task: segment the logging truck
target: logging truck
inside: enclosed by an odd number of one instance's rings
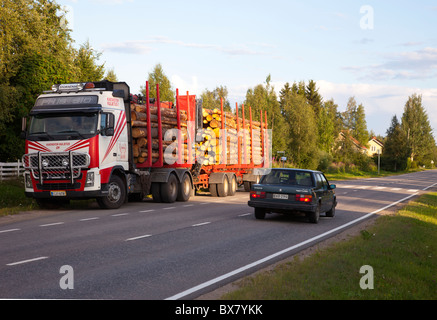
[[[95,198],[102,209],[117,209],[129,200],[143,200],[151,195],[155,202],[171,203],[177,201],[187,201],[198,191],[209,191],[212,196],[224,197],[235,194],[239,185],[249,192],[251,184],[258,182],[263,169],[268,169],[271,154],[270,141],[271,135],[267,127],[267,113],[260,112],[261,121],[252,121],[252,112],[249,108],[249,119],[245,119],[244,107],[240,118],[237,103],[236,114],[224,112],[223,107],[214,110],[204,109],[200,100],[191,94],[180,95],[177,89],[175,103],[160,101],[158,84],[156,98],[149,98],[149,84],[147,83],[145,96],[131,94],[129,86],[124,82],[95,82],[62,84],[54,85],[51,90],[43,92],[37,99],[28,117],[24,118],[22,135],[25,140],[25,153],[23,157],[25,190],[26,196],[34,198],[41,207],[74,199],[86,199]]]

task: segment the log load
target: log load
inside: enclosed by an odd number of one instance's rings
[[[222,115],[221,110],[215,109],[203,109],[203,125],[204,131],[202,135],[204,139],[196,145],[196,156],[203,155],[203,165],[214,164],[218,164],[223,162],[222,155],[225,147],[226,149],[226,158],[225,160],[227,164],[238,164],[238,150],[240,149],[241,155],[240,158],[242,163],[250,163],[252,160],[256,163],[261,163],[262,158],[261,123],[257,121],[252,121],[252,135],[250,129],[250,121],[246,119],[243,127],[243,120],[240,118],[237,119],[236,115],[226,112]],[[226,130],[226,141],[225,146],[221,146],[220,135],[221,135],[222,121]],[[252,158],[251,134],[253,137],[253,160]],[[237,121],[239,125],[239,133],[240,139],[238,139],[237,126]],[[240,148],[238,146],[238,141],[240,141]]]
[[[134,162],[138,164],[145,163],[148,159],[148,132],[147,109],[146,105],[131,103],[131,118],[133,145],[133,150]],[[150,106],[151,145],[152,149],[152,164],[159,160],[159,143],[158,139],[159,135],[158,114],[158,107]],[[178,128],[178,115],[176,109],[165,108],[161,108],[161,118],[162,138],[164,139],[166,133],[170,130]],[[187,115],[185,111],[180,111],[179,117],[180,117],[182,147],[185,152],[187,148],[186,140],[187,136]],[[170,146],[175,148],[167,150],[173,150],[172,154],[176,157],[178,148],[177,143],[177,130],[172,135],[172,141],[167,141],[163,140],[162,143],[163,153]],[[185,153],[184,151],[182,159],[186,159]]]

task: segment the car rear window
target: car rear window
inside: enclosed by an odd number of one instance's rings
[[[311,172],[284,170],[285,171],[278,170],[272,170],[269,174],[264,177],[261,183],[266,184],[279,184],[283,185],[304,186],[308,187],[313,186],[312,176],[311,178]]]

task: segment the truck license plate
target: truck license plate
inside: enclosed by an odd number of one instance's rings
[[[51,196],[56,197],[65,197],[66,195],[66,191],[51,191],[50,194]]]
[[[288,195],[286,194],[273,194],[273,198],[276,199],[283,199],[287,200],[288,199]]]

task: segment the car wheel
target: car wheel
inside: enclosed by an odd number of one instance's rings
[[[320,214],[320,205],[318,205],[315,210],[314,212],[310,212],[308,215],[309,222],[317,224],[319,222]]]
[[[331,209],[332,210],[327,211],[326,213],[326,217],[334,217],[335,215],[335,205],[334,203]]]
[[[264,219],[266,214],[266,210],[262,208],[255,208],[255,210],[254,208],[255,218],[259,220],[263,220]]]

